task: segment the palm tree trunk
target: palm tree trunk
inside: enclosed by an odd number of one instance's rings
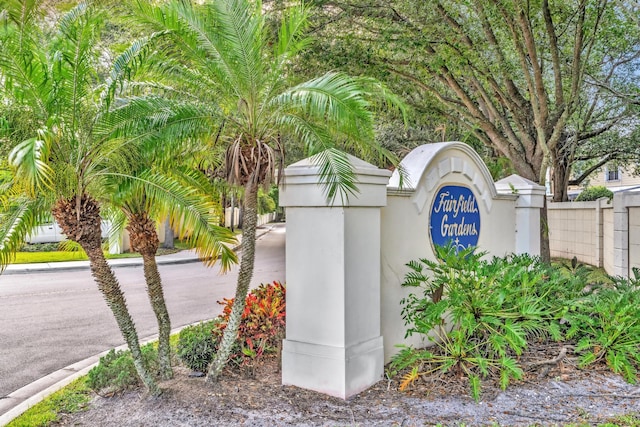
[[[147,286],[147,292],[158,323],[159,338],[158,343],[158,353],[161,375],[163,379],[169,379],[173,377],[173,372],[171,364],[170,334],[171,328],[171,324],[163,293],[161,278],[158,269],[155,255],[142,254],[144,273]]]
[[[162,379],[169,379],[173,377],[171,362],[170,336],[171,324],[163,293],[162,283],[156,260],[156,255],[159,244],[159,240],[155,224],[146,212],[134,214],[128,214],[129,223],[127,227],[130,237],[132,249],[140,253],[143,259],[143,266],[148,296],[157,320],[159,333],[158,346],[158,355]]]
[[[131,352],[136,370],[151,395],[157,396],[162,392],[147,369],[143,361],[137,332],[127,307],[125,297],[111,268],[107,263],[101,248],[101,237],[99,205],[91,196],[83,195],[59,200],[52,209],[52,213],[62,230],[68,238],[79,243],[86,253],[89,259],[92,274],[106,302],[113,314],[120,330]]]
[[[242,227],[241,261],[237,283],[235,298],[226,328],[218,348],[217,354],[209,368],[206,381],[212,382],[216,381],[227,362],[237,335],[252,277],[255,257],[255,246],[257,215],[257,198],[258,188],[256,184],[248,183],[245,188],[244,207],[242,217],[243,229]]]
[[[127,307],[124,295],[114,274],[104,257],[101,248],[88,248],[81,244],[90,260],[91,271],[104,297],[116,320],[120,330],[131,352],[136,370],[139,376],[149,391],[150,395],[157,396],[161,394],[161,390],[149,372],[143,361],[142,354],[136,329]]]

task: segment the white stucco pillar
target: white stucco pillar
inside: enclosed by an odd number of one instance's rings
[[[614,193],[613,201],[614,239],[613,257],[614,261],[613,271],[613,275],[627,278],[631,276],[630,265],[630,249],[633,242],[630,239],[630,228],[629,207],[640,205],[640,194],[633,191],[623,191]]]
[[[280,205],[286,207],[287,236],[286,243],[287,324],[282,356],[282,380],[284,385],[293,385],[343,398],[357,394],[382,378],[384,363],[383,341],[380,331],[380,208],[386,204],[386,186],[391,173],[350,156],[358,184],[358,193],[343,201],[338,194],[333,204],[327,201],[321,182],[320,171],[312,158],[290,165],[284,172],[284,183],[280,192]]]
[[[629,244],[628,239],[628,209],[624,202],[625,192],[619,192],[614,194],[613,202],[614,218],[614,246],[613,250],[614,268],[613,275],[624,277],[628,277],[628,248]]]
[[[518,254],[528,253],[532,255],[540,255],[540,209],[544,207],[545,187],[539,185],[518,175],[515,174],[495,182],[496,188],[499,194],[514,194],[518,196],[515,205],[515,239],[514,252]]]

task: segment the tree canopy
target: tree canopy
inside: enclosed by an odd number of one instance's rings
[[[572,167],[578,162],[586,162],[595,169],[610,159],[637,160],[640,150],[631,130],[637,126],[639,76],[635,70],[640,62],[640,34],[633,6],[628,2],[601,0],[548,1],[482,0],[365,2],[357,0],[315,2],[324,20],[316,30],[326,38],[320,50],[349,49],[357,60],[386,74],[392,87],[404,88],[403,94],[416,103],[426,106],[432,103],[446,117],[467,127],[479,141],[509,159],[517,173],[536,182],[545,183],[547,167],[552,167],[555,200],[565,200]]]

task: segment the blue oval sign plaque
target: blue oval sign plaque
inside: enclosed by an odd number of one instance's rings
[[[430,218],[430,230],[431,240],[434,245],[444,246],[451,242],[457,251],[468,247],[477,245],[480,231],[480,214],[476,197],[468,187],[450,185],[441,187],[433,201]]]

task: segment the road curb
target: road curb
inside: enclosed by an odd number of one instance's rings
[[[89,371],[99,363],[100,358],[108,354],[111,349],[109,349],[63,368],[56,371],[13,392],[0,401],[0,412],[4,406],[9,408],[6,412],[0,415],[0,427],[5,426],[32,407],[39,403],[52,394],[60,390],[74,381],[88,374]],[[178,333],[186,327],[208,321],[213,319],[206,319],[176,328],[171,331],[172,335]],[[157,341],[159,335],[155,334],[140,341],[141,346]],[[117,351],[122,350],[128,350],[127,344],[113,348]],[[13,401],[19,402],[15,406],[2,403]]]

